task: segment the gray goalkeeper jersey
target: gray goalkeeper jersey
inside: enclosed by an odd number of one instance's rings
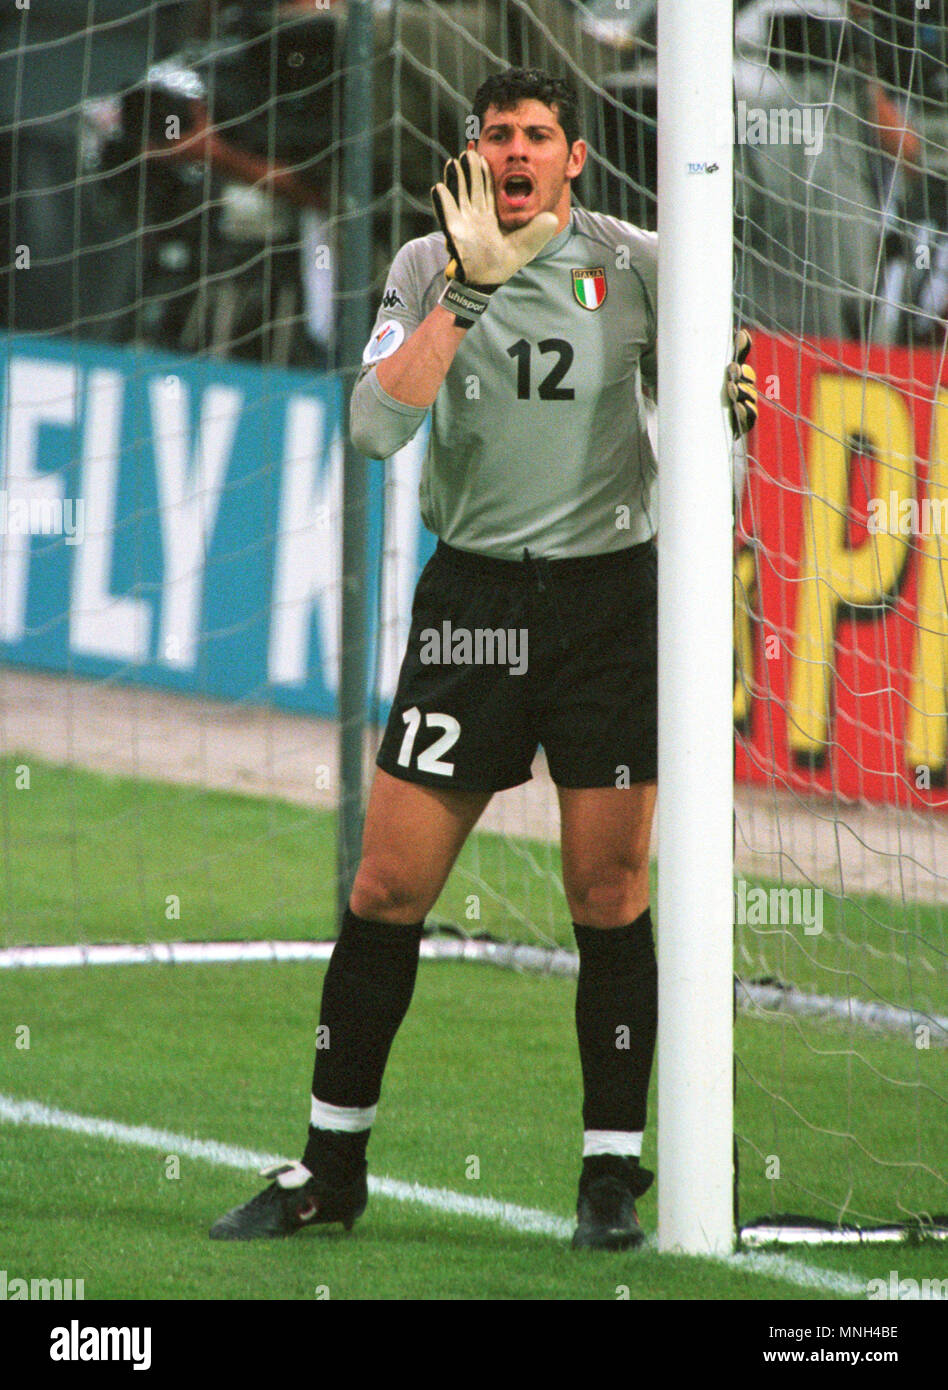
[[[655,459],[647,428],[649,405],[643,393],[654,389],[657,269],[657,236],[613,217],[573,208],[569,224],[527,265],[494,293],[487,311],[466,334],[433,405],[430,437],[420,485],[421,514],[427,527],[452,546],[501,559],[520,559],[526,547],[535,555],[556,559],[616,551],[650,538],[655,530]],[[414,435],[428,411],[395,401],[379,384],[374,364],[399,346],[433,309],[443,289],[447,250],[440,232],[408,242],[396,255],[353,397],[350,422],[353,441],[369,457],[387,458]]]

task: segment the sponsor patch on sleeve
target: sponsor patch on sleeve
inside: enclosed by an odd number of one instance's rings
[[[370,339],[363,354],[363,363],[368,365],[376,363],[395,352],[405,339],[405,331],[402,324],[393,320],[389,320],[382,323]]]

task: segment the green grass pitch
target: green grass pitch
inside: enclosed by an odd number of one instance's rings
[[[796,1299],[854,1297],[871,1278],[945,1278],[948,1249],[935,1245],[797,1250],[773,1266],[660,1256],[652,1250],[606,1256],[572,1253],[567,1240],[441,1207],[376,1194],[352,1235],[315,1231],[264,1247],[219,1245],[206,1240],[212,1219],[261,1185],[253,1172],[129,1143],[33,1125],[0,1123],[0,1186],[5,1194],[3,1265],[9,1277],[84,1278],[86,1298],[205,1299],[419,1298],[424,1299]],[[4,945],[107,941],[330,936],[332,921],[333,825],[331,816],[277,802],[101,777],[12,757],[3,762]],[[297,1157],[304,1138],[322,965],[231,964],[1,971],[3,1095],[98,1119]],[[572,981],[502,972],[486,965],[422,964],[415,1000],[394,1048],[369,1152],[371,1173],[466,1198],[493,1199],[569,1221],[574,1206],[581,1124]],[[785,1210],[887,1215],[948,1208],[942,1158],[948,1149],[943,1048],[918,1049],[911,1039],[826,1024],[739,1016],[737,1025],[740,1188],[743,1217]],[[864,933],[893,931],[880,903],[848,905],[847,925],[834,920],[812,952],[815,978],[843,969],[855,950],[854,911]],[[486,834],[473,841],[440,910],[461,920],[472,874],[500,864],[498,842]],[[865,997],[890,997],[894,967],[890,954],[868,952],[849,976]],[[911,927],[915,956],[938,956],[940,921],[915,912]],[[499,932],[502,904],[486,902],[482,926]],[[646,1230],[655,1230],[655,1189],[639,1205]],[[31,786],[17,789],[15,768],[28,762]],[[654,1160],[654,1126],[643,1159]],[[546,846],[524,850],[545,863]]]

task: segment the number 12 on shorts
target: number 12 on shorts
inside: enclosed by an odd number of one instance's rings
[[[460,723],[452,716],[441,713],[428,713],[423,717],[426,728],[443,731],[440,737],[426,749],[419,752],[416,763],[417,769],[422,772],[450,776],[454,771],[454,763],[441,760],[443,755],[453,747],[460,734]],[[399,766],[410,767],[416,736],[422,723],[422,714],[416,706],[402,713],[406,729],[397,761]]]

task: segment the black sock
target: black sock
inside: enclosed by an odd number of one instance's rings
[[[634,921],[620,928],[600,929],[573,923],[579,952],[579,972],[576,1000],[576,1023],[584,1087],[583,1130],[641,1133],[645,1127],[648,1089],[657,1029],[657,968],[649,908]]]
[[[347,908],[324,981],[320,1017],[321,1033],[315,1055],[312,1093],[315,1109],[319,1106],[358,1112],[374,1110],[380,1096],[383,1073],[394,1038],[409,1006],[415,983],[423,924],[399,925],[371,922],[357,917]],[[303,1164],[332,1182],[343,1181],[363,1167],[372,1120],[366,1116],[327,1115],[323,1107],[319,1124],[310,1124]]]

